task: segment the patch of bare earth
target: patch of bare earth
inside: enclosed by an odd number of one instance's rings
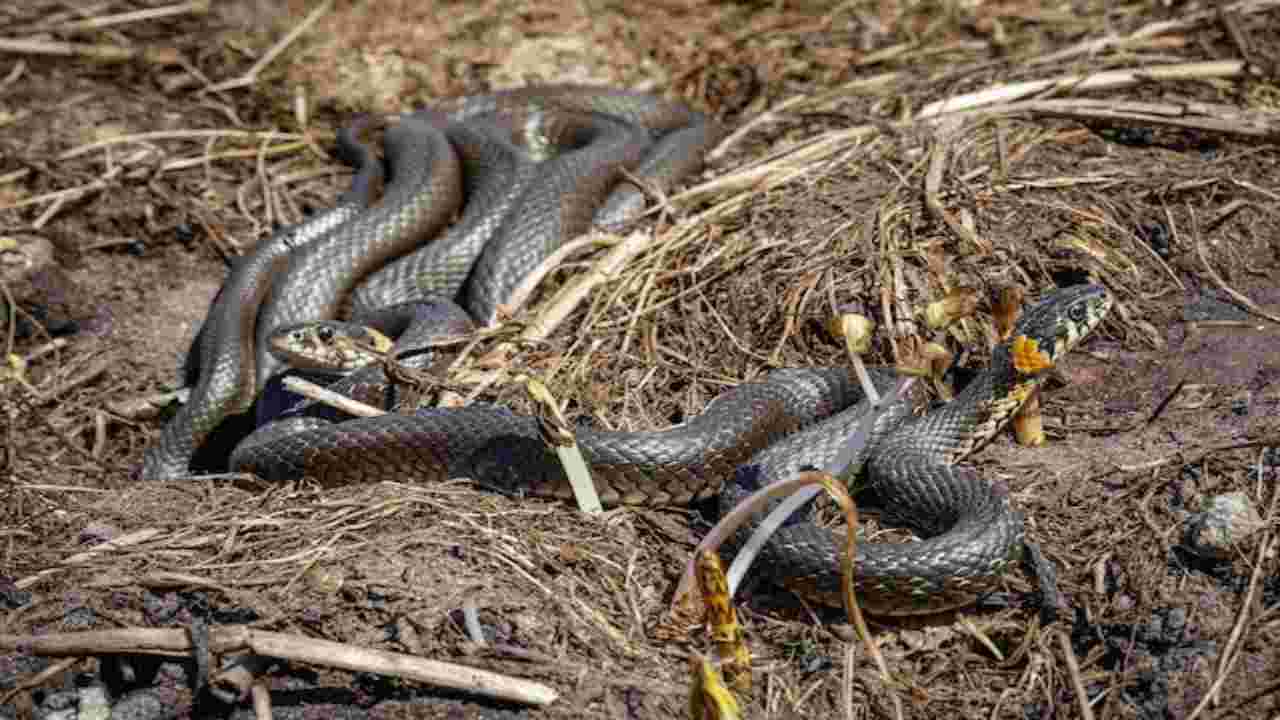
[[[88,631],[178,628],[186,638],[232,626],[458,663],[546,685],[559,699],[531,707],[333,667],[330,657],[260,668],[248,675],[282,718],[316,705],[328,716],[654,718],[688,716],[689,654],[709,649],[700,631],[674,641],[658,633],[675,581],[704,526],[692,511],[624,509],[589,518],[560,503],[502,498],[460,483],[327,488],[218,480],[139,484],[132,475],[163,422],[150,399],[176,387],[177,365],[231,259],[271,229],[333,202],[348,176],[324,151],[349,112],[408,108],[440,97],[535,81],[598,82],[663,92],[716,115],[734,131],[705,173],[646,224],[646,246],[511,369],[540,375],[577,416],[618,428],[660,427],[698,412],[724,388],[780,366],[842,363],[844,349],[824,328],[834,306],[856,305],[878,322],[874,359],[891,364],[913,336],[945,342],[963,367],[980,367],[993,344],[988,310],[936,333],[919,321],[924,306],[959,287],[993,298],[1000,288],[1102,282],[1117,300],[1104,326],[1059,367],[1043,396],[1048,446],[1024,449],[1003,435],[972,459],[984,475],[1007,483],[1070,604],[1047,626],[1027,600],[1031,582],[1011,573],[1006,600],[935,617],[872,623],[892,679],[884,681],[837,610],[814,608],[764,583],[739,596],[756,673],[744,717],[1084,717],[1270,717],[1280,711],[1280,596],[1275,548],[1280,401],[1280,183],[1280,105],[1274,79],[1280,10],[1275,2],[1083,4],[774,4],[481,2],[273,3],[238,0],[212,4],[109,0],[99,3],[7,3],[0,17],[0,237],[41,236],[54,244],[72,325],[32,302],[4,315],[0,397],[0,717],[23,717],[73,684],[70,671],[116,673],[113,688],[138,688],[126,700],[189,710],[202,665],[170,664],[156,681],[136,658],[122,676],[111,654],[78,647],[67,661],[33,657],[31,636]],[[1218,562],[1188,552],[1182,534],[1203,500],[1242,491],[1266,525]],[[606,250],[565,263],[516,319],[534,319],[566,280],[595,266]],[[519,385],[496,385],[482,397],[529,410]],[[111,65],[85,56],[108,45],[138,54]],[[475,608],[487,646],[469,639],[465,608]],[[105,25],[91,20],[169,8]],[[277,57],[267,51],[299,28]]]

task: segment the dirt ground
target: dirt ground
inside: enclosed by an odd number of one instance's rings
[[[190,717],[202,665],[131,660],[35,657],[21,636],[137,628],[186,629],[232,625],[451,662],[546,684],[559,699],[535,708],[312,661],[262,670],[276,717],[688,718],[691,654],[709,651],[703,631],[672,640],[658,631],[679,574],[706,525],[697,508],[621,509],[590,518],[561,503],[503,498],[459,482],[328,488],[211,479],[141,484],[135,475],[145,447],[157,437],[181,359],[232,258],[270,230],[333,203],[350,174],[326,152],[352,111],[401,111],[443,97],[524,83],[573,81],[652,89],[711,113],[733,131],[704,174],[645,225],[646,246],[548,337],[513,360],[513,368],[542,376],[577,418],[616,428],[661,427],[696,413],[724,388],[780,366],[842,363],[844,347],[824,329],[833,306],[855,306],[879,322],[872,359],[889,365],[917,338],[944,341],[962,368],[981,367],[993,344],[989,303],[1000,288],[1102,282],[1117,300],[1104,326],[1056,370],[1043,395],[1047,446],[1024,448],[1004,434],[971,459],[984,476],[1007,483],[1069,604],[1044,625],[1025,576],[1012,572],[1004,594],[952,614],[871,622],[891,679],[883,679],[838,609],[821,609],[759,581],[737,597],[753,656],[754,689],[743,701],[743,717],[1095,718],[1280,717],[1280,577],[1276,552],[1280,458],[1280,101],[1277,3],[1072,3],[628,3],[218,2],[205,14],[194,3],[45,1],[0,7],[0,37],[37,39],[38,47],[0,43],[0,243],[5,262],[48,240],[57,264],[13,292],[23,300],[2,324],[7,362],[0,380],[0,718],[37,716],[98,676],[129,692],[117,717]],[[1208,560],[1184,539],[1204,501],[1240,492],[1263,522],[1222,557]],[[978,314],[939,332],[918,321],[923,307],[958,287],[977,290]],[[607,250],[566,262],[515,320],[532,319],[566,280],[594,266]],[[519,387],[507,384],[481,396],[528,410]],[[476,606],[488,646],[469,641],[462,608]],[[85,56],[106,46],[130,48],[137,57],[111,63]],[[168,7],[179,11],[96,25],[85,21]],[[200,713],[233,713],[205,698]],[[972,100],[994,86],[1015,94]],[[298,29],[278,56],[267,51]],[[1092,72],[1115,82],[1081,83]]]

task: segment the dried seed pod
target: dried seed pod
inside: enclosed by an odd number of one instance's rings
[[[1039,388],[1036,388],[1014,415],[1011,421],[1016,441],[1020,444],[1026,446],[1039,446],[1045,444],[1046,438],[1043,428]]]
[[[1001,290],[993,306],[992,314],[998,339],[1004,340],[1009,337],[1020,314],[1025,293],[1020,286],[1007,286]]]
[[[977,309],[979,296],[976,290],[969,288],[958,288],[948,293],[945,297],[928,305],[925,310],[925,320],[928,327],[935,330],[943,328],[960,319],[971,316]]]
[[[852,354],[864,354],[870,351],[872,337],[876,326],[874,321],[863,315],[850,312],[844,312],[832,317],[828,324],[828,329],[833,335],[844,339],[848,350]]]

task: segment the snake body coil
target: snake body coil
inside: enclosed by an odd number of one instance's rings
[[[879,417],[864,453],[834,466],[866,415],[858,382],[845,369],[789,369],[773,371],[761,382],[743,384],[720,396],[701,414],[678,427],[652,432],[607,432],[581,427],[575,434],[604,504],[680,504],[717,495],[726,511],[753,489],[793,476],[806,467],[820,467],[842,477],[862,463],[890,522],[913,529],[926,540],[904,544],[859,543],[856,561],[859,601],[866,610],[888,615],[931,612],[968,603],[990,587],[1022,550],[1023,518],[1010,507],[1006,488],[983,479],[960,461],[996,434],[1053,366],[1106,316],[1112,300],[1101,286],[1083,285],[1054,291],[1023,313],[1009,342],[996,347],[991,362],[952,402],[920,417],[912,417],[909,400],[901,399]],[[464,477],[505,493],[569,499],[574,495],[557,458],[546,446],[535,420],[492,405],[478,404],[459,409],[429,409],[318,426],[241,445],[231,459],[235,468],[275,480],[311,477],[328,484],[389,480],[420,481]],[[840,541],[808,522],[784,526],[767,545],[760,561],[773,578],[827,603],[841,604]],[[892,386],[893,374],[879,370],[872,377],[881,392]]]
[[[490,323],[509,290],[550,251],[594,222],[611,222],[634,211],[643,196],[629,186],[611,190],[625,170],[665,189],[700,164],[702,152],[720,135],[712,123],[680,106],[635,93],[564,87],[508,92],[464,99],[404,119],[386,135],[392,177],[385,200],[301,249],[274,283],[255,330],[245,321],[265,290],[252,282],[236,292],[239,326],[222,337],[256,337],[259,357],[266,352],[268,336],[290,321],[331,319],[347,294],[360,315],[405,315],[395,352],[429,345],[432,323],[442,312],[455,332],[471,318]],[[991,584],[1020,550],[1023,518],[1011,509],[1004,487],[987,482],[959,462],[1000,428],[1052,365],[1099,323],[1111,305],[1105,289],[1082,285],[1050,293],[1021,317],[1011,342],[996,348],[990,366],[948,406],[915,419],[904,400],[880,417],[864,457],[870,479],[891,517],[927,538],[918,544],[860,544],[857,581],[864,606],[886,614],[921,612],[966,602]],[[790,369],[732,389],[683,426],[642,434],[581,429],[576,436],[605,503],[677,504],[714,496],[731,505],[749,488],[834,462],[865,414],[858,385],[844,369]],[[434,409],[333,423],[300,409],[288,423],[257,433],[234,451],[230,467],[272,479],[311,477],[331,483],[397,479],[422,480],[464,476],[505,492],[570,498],[561,466],[546,448],[534,420],[493,405],[478,404],[460,409]],[[764,551],[776,577],[821,599],[838,599],[840,590],[839,549],[827,533],[806,522],[783,528]],[[452,214],[464,189],[472,200],[441,244],[408,254],[418,235],[435,232]],[[380,368],[368,368],[347,379],[347,390],[381,392],[388,384]],[[431,307],[393,302],[460,295],[469,314],[444,299]],[[204,375],[201,383],[225,383],[224,375]],[[177,462],[168,462],[156,476],[172,475]],[[881,372],[874,381],[885,387],[893,378]],[[259,379],[270,364],[254,362]]]
[[[248,255],[237,262],[213,302],[204,326],[197,335],[187,359],[186,375],[196,377],[189,400],[163,429],[159,441],[146,452],[141,470],[142,479],[159,479],[186,475],[193,455],[227,416],[242,413],[250,407],[255,395],[255,335],[259,305],[267,296],[273,278],[280,273],[292,252],[319,239],[356,217],[369,203],[376,186],[381,182],[382,168],[376,157],[356,137],[368,118],[362,118],[338,135],[339,156],[358,169],[350,190],[339,199],[335,206],[296,226],[284,229],[259,243]]]

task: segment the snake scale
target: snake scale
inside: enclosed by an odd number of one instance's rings
[[[268,367],[250,356],[263,354],[280,332],[322,343],[339,334],[331,327],[317,337],[295,329],[296,323],[332,319],[342,298],[352,297],[357,314],[372,316],[381,308],[400,308],[398,353],[424,344],[439,317],[491,323],[505,292],[554,248],[591,225],[625,218],[644,202],[631,185],[612,192],[624,169],[666,189],[700,165],[702,152],[720,136],[713,124],[679,105],[636,93],[565,86],[498,93],[462,100],[404,118],[386,133],[390,181],[384,199],[291,254],[288,265],[272,265],[270,293],[237,291],[232,297],[259,308],[252,352],[240,354],[245,366]],[[891,520],[916,530],[925,540],[906,544],[859,544],[856,581],[864,607],[881,614],[910,614],[963,604],[990,586],[1021,550],[1023,518],[1010,507],[1006,488],[982,478],[959,461],[996,434],[1052,365],[1098,325],[1112,302],[1101,286],[1085,285],[1051,291],[1022,315],[1009,342],[996,347],[990,364],[953,402],[917,418],[904,399],[881,416],[865,458],[868,477]],[[712,496],[732,505],[749,489],[811,467],[827,467],[855,431],[865,412],[858,383],[846,369],[796,368],[771,371],[765,379],[732,388],[683,425],[653,432],[609,432],[580,428],[576,435],[605,504],[678,504]],[[556,497],[571,496],[561,467],[542,439],[536,420],[495,405],[478,403],[459,409],[423,409],[334,423],[312,417],[284,431],[255,435],[235,449],[229,466],[273,480],[309,476],[328,483],[466,477],[503,492]],[[764,549],[772,577],[839,604],[839,546],[829,533],[805,521],[785,526]],[[400,235],[436,234],[464,191],[470,199],[445,237],[460,238],[465,250],[413,249]],[[301,266],[311,281],[302,303],[293,301]],[[216,318],[210,314],[211,345],[230,321]],[[456,174],[462,178],[437,179],[435,166]],[[888,388],[892,374],[878,372],[875,383]],[[379,387],[386,379],[367,374],[363,384]],[[293,305],[294,311],[274,316],[272,308]],[[148,477],[178,475],[170,466]],[[442,197],[449,211],[427,206]],[[243,341],[247,322],[231,334]],[[332,237],[346,238],[326,251]]]

